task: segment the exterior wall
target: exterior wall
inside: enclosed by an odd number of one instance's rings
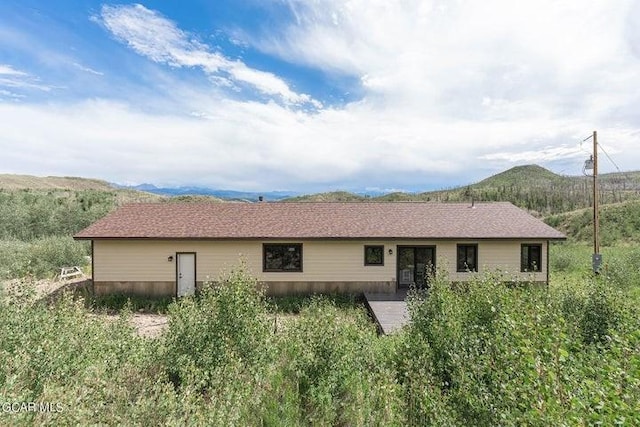
[[[200,283],[218,278],[244,260],[250,273],[260,281],[267,283],[271,294],[281,294],[317,292],[396,292],[396,274],[397,246],[414,246],[427,245],[436,246],[436,265],[439,270],[445,271],[450,279],[456,281],[465,281],[485,272],[499,269],[509,278],[546,282],[546,241],[406,241],[384,240],[270,241],[268,243],[303,243],[303,272],[262,272],[262,241],[103,240],[95,240],[94,245],[94,287],[97,293],[123,292],[157,296],[175,294],[176,252],[196,252],[196,281]],[[479,273],[456,273],[456,246],[458,244],[478,244]],[[520,252],[522,243],[542,244],[542,271],[537,273],[520,273]],[[364,245],[384,245],[384,266],[364,266]]]
[[[436,254],[437,258],[437,267],[445,270],[452,281],[467,281],[485,273],[498,271],[504,275],[506,280],[522,280],[536,282],[547,282],[546,268],[547,264],[547,244],[546,240],[500,241],[496,240],[488,241],[456,241],[439,243]],[[456,271],[457,244],[478,244],[478,273],[465,272],[461,273]],[[521,244],[542,244],[541,272],[520,272]]]

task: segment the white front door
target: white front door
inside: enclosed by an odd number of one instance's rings
[[[195,253],[177,253],[177,296],[179,297],[187,295],[193,295],[195,292],[196,277],[195,270]]]

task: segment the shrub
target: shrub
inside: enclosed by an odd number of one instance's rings
[[[51,277],[59,272],[60,268],[66,266],[86,266],[86,257],[89,251],[87,243],[74,241],[71,237],[46,237],[28,242],[10,241],[0,241],[0,278],[8,279],[29,276],[38,278]]]
[[[622,301],[619,300],[615,291],[611,289],[602,281],[596,281],[590,291],[586,300],[582,305],[582,315],[580,318],[580,326],[583,341],[588,344],[593,343],[605,343],[614,329],[618,326],[620,320]]]
[[[0,394],[4,402],[51,402],[61,404],[62,412],[42,412],[0,413],[0,423],[9,425],[69,425],[139,423],[158,421],[157,413],[152,405],[159,395],[153,392],[157,379],[154,369],[156,352],[150,342],[135,336],[125,314],[118,321],[110,322],[87,316],[82,301],[74,301],[70,294],[66,294],[51,307],[33,300],[34,293],[26,291],[31,285],[23,283],[18,294],[9,293],[4,300],[0,300]]]
[[[300,417],[303,424],[318,425],[403,425],[402,404],[399,387],[395,381],[393,370],[384,362],[389,359],[388,347],[376,347],[376,330],[362,309],[349,310],[347,315],[333,301],[324,297],[314,297],[310,305],[302,310],[295,327],[287,329],[280,342],[282,367],[286,381],[296,385],[293,395],[302,412]]]
[[[165,369],[168,376],[181,394],[194,393],[211,402],[210,409],[217,414],[217,424],[242,424],[253,418],[262,397],[265,372],[273,354],[271,322],[268,316],[268,308],[262,291],[255,280],[246,275],[244,268],[238,268],[215,283],[206,283],[198,296],[182,298],[169,307],[169,328],[166,333],[165,350]]]
[[[31,243],[29,252],[30,266],[30,273],[37,277],[42,277],[55,274],[61,268],[67,266],[82,266],[86,265],[86,256],[88,253],[88,247],[86,242],[76,242],[70,237],[46,237],[35,241]]]
[[[0,279],[12,279],[26,276],[30,264],[29,253],[30,244],[14,240],[0,240]]]
[[[640,285],[640,248],[634,247],[635,248],[620,249],[614,253],[605,257],[603,274],[611,284],[622,288],[637,287]]]
[[[634,405],[640,395],[640,379],[631,379],[627,374],[640,366],[640,358],[630,356],[637,341],[633,331],[638,327],[638,310],[623,305],[618,292],[599,284],[573,290],[570,286],[549,289],[532,286],[506,287],[488,276],[455,290],[448,282],[435,281],[427,295],[416,295],[410,300],[411,324],[408,330],[399,371],[407,394],[407,418],[411,424],[481,425],[526,424],[551,425],[569,422],[573,424],[614,424],[634,415]]]

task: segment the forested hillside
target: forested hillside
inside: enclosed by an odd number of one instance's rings
[[[607,246],[618,244],[640,244],[640,199],[625,202],[600,206],[600,245]],[[572,240],[583,242],[590,242],[593,238],[593,211],[590,207],[570,212],[553,215],[545,218],[545,222],[568,235]]]
[[[72,239],[73,234],[110,212],[118,205],[126,202],[160,200],[160,197],[140,192],[115,190],[106,181],[69,177],[38,177],[23,175],[12,175],[2,174],[0,178],[0,279],[30,276],[40,277],[53,275],[63,266],[86,265],[86,257],[89,253],[89,245],[85,242],[77,242]]]
[[[593,198],[592,177],[562,176],[536,165],[515,167],[474,184],[451,189],[418,193],[392,193],[376,197],[364,197],[346,192],[325,193],[298,197],[286,200],[297,201],[360,201],[364,200],[377,201],[436,201],[440,202],[489,201],[508,201],[539,216],[543,216],[572,211],[592,206]],[[629,200],[640,200],[640,172],[604,174],[599,177],[600,204],[618,203]]]

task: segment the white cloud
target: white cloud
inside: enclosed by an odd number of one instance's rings
[[[640,134],[640,59],[637,24],[640,11],[630,0],[590,2],[588,7],[576,0],[511,2],[506,0],[468,1],[444,1],[327,0],[320,2],[289,0],[295,21],[270,28],[270,34],[250,34],[250,30],[234,32],[238,43],[326,73],[331,77],[348,76],[360,86],[346,89],[361,96],[346,104],[308,110],[298,106],[320,105],[318,100],[297,92],[282,77],[267,69],[261,71],[215,50],[169,19],[143,6],[103,6],[98,20],[111,34],[135,52],[167,69],[167,76],[145,75],[145,83],[151,87],[128,100],[83,100],[37,105],[0,103],[0,117],[11,125],[1,143],[11,147],[0,159],[0,170],[28,173],[97,176],[120,182],[168,184],[199,184],[247,190],[289,189],[305,191],[353,187],[426,189],[467,183],[516,164],[537,162],[547,166],[561,164],[565,173],[579,173],[587,152],[580,150],[579,142],[597,128],[602,143],[624,171],[638,168],[640,157],[637,147]],[[202,69],[206,82],[180,78],[172,67]],[[0,79],[28,79],[18,69],[0,65]],[[240,101],[230,92],[249,88],[258,92],[252,101]],[[147,106],[162,103],[161,114],[148,112]],[[614,169],[604,161],[603,171]]]
[[[28,73],[16,69],[10,65],[0,64],[0,87],[19,89],[33,89],[41,91],[48,92],[57,87],[54,86],[47,85],[41,83],[39,78],[32,76]],[[5,95],[12,92],[14,98],[21,97],[21,95],[13,93],[13,91],[8,91],[4,89]]]
[[[483,111],[482,98],[503,99],[515,114],[557,114],[569,97],[579,103],[596,91],[620,97],[638,96],[637,82],[638,76],[638,58],[629,54],[634,47],[622,36],[633,1],[625,0],[613,3],[606,0],[595,0],[586,7],[582,2],[571,0],[552,0],[516,2],[507,0],[467,1],[409,1],[331,0],[320,2],[291,0],[298,21],[288,24],[281,33],[259,34],[251,41],[266,52],[276,54],[289,61],[323,69],[332,73],[342,73],[360,78],[367,97],[395,109],[406,108],[441,117],[458,117],[462,114],[471,114],[480,119],[492,119],[494,111]]]
[[[12,66],[4,64],[0,64],[0,75],[11,76],[27,76],[27,73],[14,69]]]
[[[480,159],[487,160],[497,160],[511,162],[515,163],[526,162],[530,163],[549,162],[554,160],[570,158],[581,158],[585,156],[584,152],[578,147],[572,147],[563,146],[559,147],[546,147],[539,150],[511,152],[504,152],[487,154],[480,157]]]
[[[321,105],[305,94],[299,94],[290,89],[286,82],[272,73],[250,68],[238,60],[234,61],[217,52],[211,52],[208,47],[177,27],[175,23],[156,12],[138,5],[111,6],[103,5],[100,18],[93,18],[103,24],[116,38],[125,43],[137,52],[156,62],[163,63],[176,67],[201,67],[205,72],[216,75],[227,73],[235,82],[249,85],[266,95],[278,95],[283,101],[293,104],[311,103],[317,107]]]
[[[92,74],[100,76],[104,76],[104,73],[83,65],[76,62],[71,63],[73,66],[81,71]]]

